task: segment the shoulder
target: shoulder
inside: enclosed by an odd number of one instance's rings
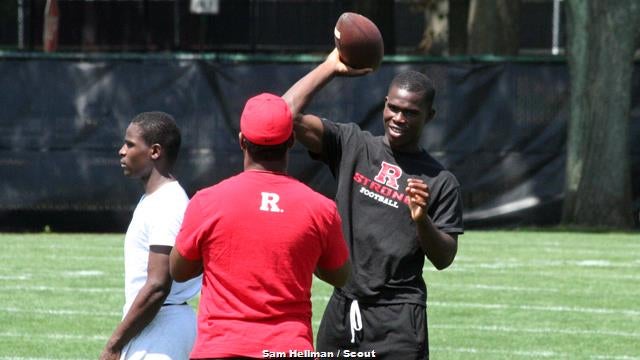
[[[215,184],[201,189],[196,192],[192,198],[192,199],[209,199],[217,196],[220,194],[224,194],[227,189],[234,186],[240,180],[239,175],[235,175],[228,178],[224,179],[219,182]]]
[[[356,123],[351,122],[345,123],[332,121],[324,118],[322,120],[325,132],[334,133],[339,135],[343,134],[360,135],[371,135],[369,132],[365,131]]]
[[[436,177],[438,180],[448,184],[453,187],[459,187],[460,185],[456,176],[450,171],[441,165],[440,166],[440,170],[437,174]]]
[[[324,124],[324,132],[325,136],[339,138],[341,143],[352,145],[355,143],[374,143],[383,138],[381,136],[374,136],[371,132],[364,130],[356,123],[342,123],[331,121],[326,119],[322,119]]]

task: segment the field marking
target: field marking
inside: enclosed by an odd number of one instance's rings
[[[71,260],[76,261],[87,261],[91,262],[96,261],[123,261],[124,259],[123,255],[117,256],[71,256],[62,254],[58,255],[55,254],[41,255],[34,254],[34,255],[30,257],[24,256],[18,258],[24,261],[28,261],[32,258],[36,258],[40,261],[45,259],[48,260],[62,260],[67,262]],[[0,259],[9,260],[14,260],[18,259],[14,256],[8,255],[0,255]]]
[[[78,270],[74,271],[64,271],[61,273],[63,277],[96,277],[105,275],[105,272],[96,270]]]
[[[496,354],[513,355],[529,357],[562,358],[567,358],[574,359],[576,354],[570,354],[544,350],[525,351],[521,350],[508,350],[488,349],[468,348],[446,347],[433,346],[431,349],[436,351],[469,353],[476,354]],[[640,358],[635,356],[621,355],[591,355],[589,359],[608,360],[640,360]]]
[[[91,341],[103,341],[108,339],[109,337],[105,335],[93,335],[89,336],[85,335],[63,334],[58,333],[46,334],[21,333],[11,332],[0,332],[0,338],[4,337],[21,338],[40,338],[54,340],[68,340]]]
[[[547,358],[551,357],[555,358],[562,357],[568,357],[568,355],[546,350],[536,350],[532,351],[516,350],[507,350],[489,349],[467,348],[447,347],[443,347],[435,346],[430,348],[430,350],[449,352],[469,353],[478,354],[493,354],[516,355],[530,357],[543,357]]]
[[[515,333],[520,332],[526,333],[543,334],[553,333],[571,335],[586,335],[609,336],[640,338],[640,332],[629,332],[602,330],[592,330],[570,329],[546,328],[522,328],[502,326],[475,326],[453,325],[429,325],[430,328],[460,330],[467,330],[490,331]]]
[[[571,312],[595,314],[620,315],[635,317],[640,317],[640,311],[636,310],[624,309],[598,308],[575,307],[569,306],[552,306],[530,305],[493,304],[479,303],[449,302],[429,301],[428,306],[456,307],[471,308],[496,309],[514,309],[540,311],[553,312]]]
[[[640,280],[640,275],[624,274],[615,274],[609,275],[590,272],[586,272],[578,274],[581,277],[593,279],[614,280]],[[567,281],[567,274],[563,273],[544,271],[524,271],[522,272],[518,272],[518,276],[528,276],[556,278],[560,278]]]
[[[30,274],[23,274],[21,275],[0,275],[0,280],[28,280],[32,278],[32,275]]]
[[[551,293],[557,293],[561,292],[566,295],[594,295],[592,294],[602,295],[602,289],[575,287],[561,289],[556,287],[524,287],[516,286],[496,285],[474,284],[466,284],[462,283],[458,284],[454,284],[437,281],[430,281],[430,279],[424,279],[429,289],[441,287],[439,288],[456,288],[480,290],[522,292],[531,292],[538,293],[542,292]],[[620,292],[615,293],[618,296],[640,296],[640,288],[636,289],[630,289],[630,291]]]
[[[561,249],[572,250],[571,246],[567,246],[567,244],[572,244],[572,241],[567,242],[554,240],[537,240],[529,242],[525,242],[524,239],[512,239],[513,241],[509,243],[509,247],[525,248],[530,247],[536,249],[543,247],[557,248]],[[597,245],[596,249],[609,250],[614,251],[618,250],[635,249],[640,250],[640,244],[636,243],[635,235],[633,235],[624,240],[616,240],[619,242],[614,244],[608,243],[605,245]],[[491,246],[500,248],[504,248],[505,243],[488,240],[484,240],[475,238],[473,240],[474,245],[478,245],[479,250],[487,246]],[[597,241],[595,235],[591,240]],[[461,238],[464,239],[466,235],[462,235]]]
[[[526,267],[532,267],[536,268],[547,267],[564,267],[571,266],[583,268],[640,268],[640,262],[634,261],[616,262],[605,259],[582,259],[580,260],[544,260],[522,261],[518,260],[493,262],[489,263],[485,262],[477,263],[461,262],[454,262],[454,268],[458,268],[462,267],[467,268],[507,269]]]
[[[442,283],[431,281],[426,281],[429,287],[438,287],[438,286],[450,288],[460,288],[469,289],[490,290],[502,291],[525,292],[533,292],[537,293],[542,292],[549,292],[556,293],[561,291],[556,288],[529,287],[510,286],[496,285],[472,284],[458,284]]]
[[[15,286],[0,286],[0,290],[15,291],[40,291],[63,292],[69,292],[92,293],[123,293],[123,288],[119,288],[107,287],[103,288],[71,287],[60,287],[44,286],[36,285],[22,286],[19,285]]]
[[[0,307],[0,312],[15,313],[38,314],[50,315],[73,316],[86,316],[93,317],[97,316],[108,317],[121,317],[123,313],[119,312],[81,311],[79,310],[57,309],[23,309],[12,307]]]
[[[0,356],[0,360],[86,360],[86,358],[52,358],[32,357],[26,357],[4,356]]]

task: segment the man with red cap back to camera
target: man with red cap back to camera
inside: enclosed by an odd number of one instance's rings
[[[195,344],[190,357],[194,359],[264,358],[284,355],[290,357],[315,357],[311,321],[311,287],[313,274],[337,288],[344,285],[350,271],[349,256],[335,203],[287,174],[288,153],[294,143],[292,115],[286,102],[276,95],[264,93],[249,99],[245,105],[240,121],[239,143],[244,155],[244,171],[211,187],[198,191],[190,201],[170,259],[170,273],[176,281],[185,281],[203,273],[203,285],[198,314],[198,330]]]

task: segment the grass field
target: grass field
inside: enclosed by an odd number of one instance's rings
[[[432,359],[640,359],[640,234],[523,231],[485,232],[470,231],[461,237],[458,256],[452,268],[439,272],[426,265],[424,274],[429,290],[428,311]],[[95,359],[119,319],[123,300],[123,276],[122,235],[16,234],[0,234],[2,266],[0,270],[0,359]],[[331,290],[315,281],[313,295],[315,329]]]

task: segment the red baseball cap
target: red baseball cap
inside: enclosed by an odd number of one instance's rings
[[[263,93],[249,99],[246,103],[240,119],[240,129],[245,138],[256,145],[276,145],[281,144],[288,140],[292,133],[293,129],[293,121],[291,112],[286,102],[281,97],[268,93]]]

